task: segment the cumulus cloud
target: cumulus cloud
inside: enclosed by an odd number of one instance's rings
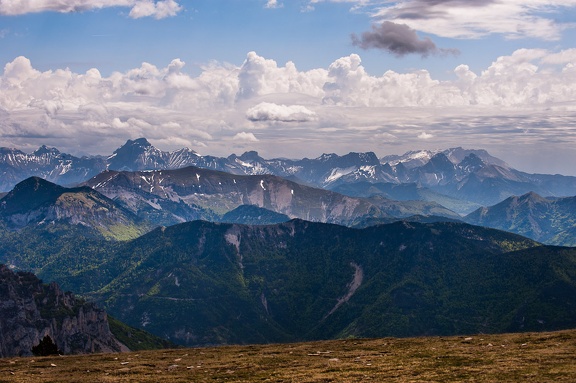
[[[80,12],[100,9],[112,7],[118,7],[131,8],[129,16],[133,18],[152,17],[159,19],[174,16],[183,9],[175,0],[93,0],[89,1],[83,0],[60,0],[58,1],[46,0],[24,1],[22,0],[0,0],[0,15],[7,15],[11,16],[20,15],[31,13],[50,12],[58,12],[63,13]]]
[[[247,118],[252,121],[268,121],[291,122],[301,122],[312,121],[317,119],[316,113],[301,105],[279,105],[274,103],[262,102],[247,110],[246,115]]]
[[[537,49],[521,49],[509,55],[500,57],[482,71],[474,71],[464,63],[454,68],[454,80],[439,80],[423,69],[403,73],[389,71],[377,76],[367,73],[358,54],[340,57],[327,67],[301,71],[291,62],[282,65],[251,52],[241,65],[211,63],[203,67],[198,75],[187,74],[183,60],[174,59],[163,67],[145,63],[134,69],[103,76],[96,67],[80,74],[68,69],[39,71],[27,57],[19,57],[5,64],[0,80],[0,145],[50,144],[66,151],[66,146],[79,146],[92,153],[110,153],[122,140],[143,136],[169,144],[184,141],[205,147],[208,154],[228,154],[234,142],[260,145],[274,150],[280,146],[295,153],[304,150],[301,139],[314,144],[305,146],[328,152],[339,141],[342,148],[354,142],[362,142],[359,148],[377,150],[372,145],[393,145],[397,148],[420,138],[419,143],[438,146],[445,142],[469,139],[472,146],[481,146],[482,139],[491,142],[496,135],[510,135],[535,140],[535,132],[553,142],[576,142],[576,105],[576,50],[552,51]],[[511,113],[521,116],[514,120],[489,119],[490,116],[505,116]],[[447,121],[435,126],[433,121],[448,114],[452,115]],[[526,117],[542,112],[546,119],[532,120]],[[332,144],[327,144],[324,135],[329,131]],[[258,126],[258,137],[249,131]],[[556,121],[551,116],[565,116]],[[281,129],[287,122],[291,129]]]
[[[372,107],[439,106],[527,106],[569,102],[576,98],[575,72],[576,50],[572,49],[556,52],[540,49],[520,49],[507,56],[501,56],[482,72],[476,73],[463,63],[454,69],[456,80],[436,81],[427,70],[416,70],[406,73],[388,71],[378,77],[365,72],[360,55],[354,54],[337,59],[327,68],[299,71],[293,63],[289,62],[282,66],[251,51],[241,66],[211,64],[204,67],[197,77],[183,71],[185,64],[181,59],[173,59],[164,69],[148,63],[122,73],[116,72],[104,78],[96,68],[77,74],[68,68],[42,72],[34,68],[28,58],[21,56],[6,64],[0,80],[0,106],[6,110],[45,109],[64,111],[81,111],[94,115],[109,114],[116,110],[139,110],[151,108],[188,115],[190,110],[228,110],[247,100],[259,100],[258,104],[247,111],[244,117],[255,120],[308,121],[316,118],[316,112],[303,105],[310,105],[310,100],[316,100],[317,104]],[[268,102],[261,99],[285,94],[289,103]]]
[[[256,54],[256,52],[249,52],[237,75],[238,87],[237,99],[248,99],[257,96],[275,93],[300,93],[318,96],[322,95],[321,89],[326,77],[326,71],[322,69],[318,69],[300,73],[293,62],[286,63],[284,67],[279,67],[277,63],[273,60],[266,59]]]
[[[247,142],[257,142],[259,141],[252,132],[239,132],[233,137],[233,141],[242,142],[246,143]]]
[[[425,140],[430,139],[434,137],[433,135],[425,132],[421,132],[418,136],[419,139],[423,139]]]
[[[176,16],[178,12],[182,11],[182,8],[176,1],[172,0],[155,1],[151,0],[143,0],[135,3],[132,8],[129,14],[131,18],[153,17],[157,19],[163,19],[163,18]]]
[[[458,54],[458,50],[450,49],[438,48],[432,40],[428,38],[420,39],[415,30],[404,24],[399,24],[389,21],[383,21],[380,26],[373,25],[371,31],[365,32],[359,37],[353,33],[352,38],[353,44],[363,49],[369,49],[373,48],[387,51],[399,57],[409,54],[415,53],[425,57],[431,54],[446,53]]]

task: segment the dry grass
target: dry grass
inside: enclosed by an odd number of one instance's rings
[[[0,382],[87,382],[338,382],[571,382],[576,382],[576,330],[548,333],[536,333],[400,339],[393,338],[360,340],[355,339],[293,344],[270,345],[232,346],[207,348],[166,350],[119,354],[33,358],[9,358],[0,360]]]

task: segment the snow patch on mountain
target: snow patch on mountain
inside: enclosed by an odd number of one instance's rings
[[[342,177],[352,173],[358,169],[356,166],[352,166],[347,168],[341,169],[343,168],[337,168],[333,169],[328,177],[326,177],[324,183],[327,184],[331,183],[337,180]]]

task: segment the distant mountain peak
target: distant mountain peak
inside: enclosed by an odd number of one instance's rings
[[[122,146],[114,151],[114,152],[108,159],[110,168],[118,170],[150,170],[158,167],[158,163],[161,163],[163,167],[166,162],[161,151],[156,148],[145,138],[139,138],[134,140],[129,140]]]
[[[13,214],[20,213],[37,208],[50,201],[54,201],[65,189],[65,188],[47,181],[38,177],[30,177],[19,183],[3,198],[0,207],[0,216],[5,216]]]
[[[428,164],[424,165],[424,168],[428,168],[428,167],[439,170],[453,170],[454,166],[454,165],[447,156],[443,153],[437,153],[429,160]]]
[[[336,157],[339,157],[334,153],[323,153],[319,158],[318,156],[317,160],[326,161],[330,160]]]
[[[486,163],[479,157],[475,154],[471,153],[465,157],[458,165],[461,169],[467,173],[470,173],[482,168],[486,166]]]
[[[258,152],[256,151],[249,151],[245,152],[240,156],[238,158],[243,161],[254,161],[259,160],[261,159]]]
[[[67,222],[75,225],[79,224],[94,229],[105,237],[118,238],[125,234],[117,227],[122,226],[131,228],[141,233],[146,229],[140,218],[90,187],[65,188],[37,177],[31,177],[19,183],[0,202],[0,221],[4,221],[9,227],[19,229],[32,224],[38,224],[54,222]]]
[[[131,152],[142,152],[149,148],[154,146],[145,138],[139,138],[134,140],[127,140],[126,143],[114,151],[114,153]]]
[[[33,152],[33,155],[38,156],[42,156],[48,154],[59,155],[61,152],[57,149],[53,147],[48,147],[45,145],[40,146],[37,150]]]
[[[519,197],[518,198],[519,201],[528,201],[539,202],[543,202],[547,201],[547,199],[532,191],[529,192]]]
[[[148,147],[153,145],[146,139],[147,138],[142,137],[134,140],[128,140],[124,146],[135,146]]]
[[[29,188],[34,188],[32,189],[37,190],[42,187],[52,189],[59,189],[57,190],[64,189],[60,186],[45,180],[42,177],[32,176],[20,182],[15,186],[14,190],[16,191]]]

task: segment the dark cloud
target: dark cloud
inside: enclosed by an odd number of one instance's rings
[[[498,0],[413,0],[402,3],[402,6],[395,9],[389,9],[386,14],[393,19],[408,19],[412,20],[442,18],[446,16],[446,7],[441,6],[447,6],[453,8],[460,8],[483,7],[494,3]]]
[[[389,21],[385,21],[379,26],[373,25],[371,31],[365,32],[359,37],[353,33],[352,38],[353,44],[363,49],[379,49],[387,51],[399,57],[408,54],[419,54],[425,57],[432,54],[457,54],[460,52],[455,49],[446,49],[438,48],[432,40],[428,38],[420,39],[415,30],[404,24],[397,24]]]

